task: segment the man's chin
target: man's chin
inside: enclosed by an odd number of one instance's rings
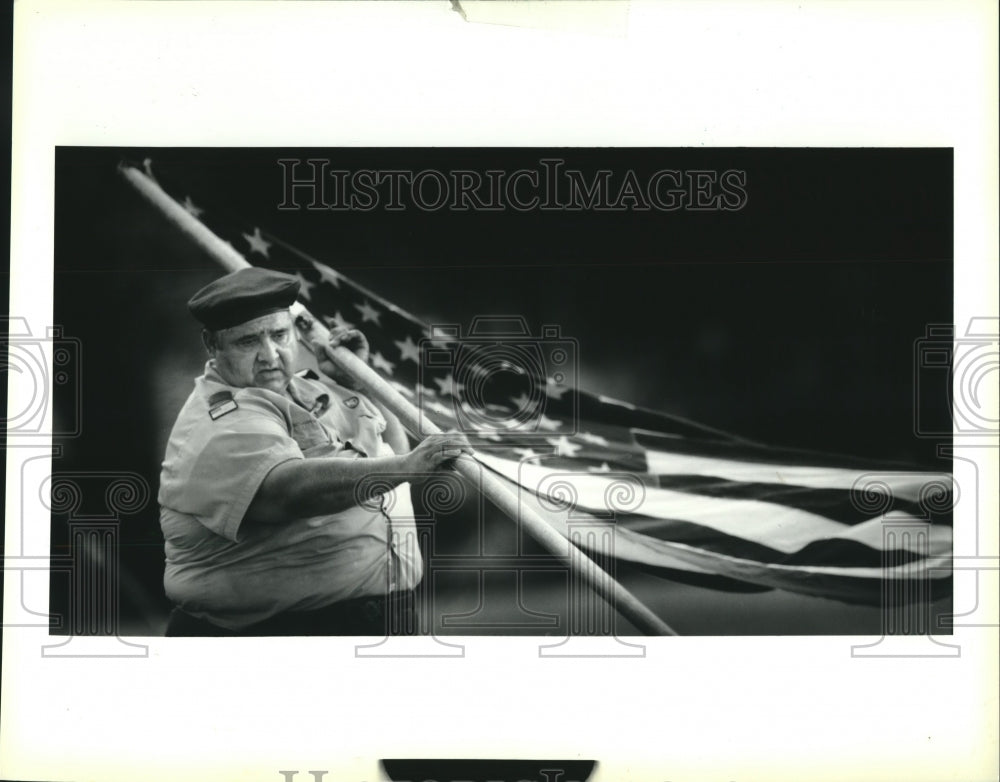
[[[284,393],[290,379],[285,373],[262,373],[255,378],[255,386],[279,393]]]

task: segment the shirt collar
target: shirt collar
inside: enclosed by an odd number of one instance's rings
[[[293,375],[290,380],[282,396],[290,399],[303,408],[318,415],[329,406],[330,394],[319,384]],[[211,359],[206,362],[203,378],[207,382],[220,385],[228,388],[232,388],[220,375],[213,361]],[[263,391],[274,394],[270,389],[251,388],[240,390]]]

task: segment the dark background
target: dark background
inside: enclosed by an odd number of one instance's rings
[[[534,329],[553,322],[580,342],[580,373],[583,387],[772,444],[948,469],[936,456],[937,442],[914,434],[915,344],[929,325],[952,321],[952,152],[946,149],[462,149],[209,150],[64,148],[56,151],[55,319],[80,345],[81,436],[67,439],[53,470],[131,471],[147,478],[154,496],[145,508],[122,519],[123,629],[154,632],[166,606],[162,593],[162,549],[155,504],[156,481],[169,428],[203,363],[198,327],[185,311],[184,301],[221,271],[135,194],[115,171],[119,161],[152,158],[154,170],[189,182],[195,204],[224,206],[429,322],[467,324],[479,314],[522,314]],[[749,201],[739,212],[431,212],[281,211],[282,174],[276,160],[322,156],[341,169],[537,169],[541,158],[560,157],[568,168],[634,170],[641,180],[657,169],[745,169]],[[878,611],[774,593],[739,596],[723,606],[717,593],[635,574],[632,586],[649,589],[682,633],[877,632]],[[947,386],[938,379],[934,387],[921,386],[922,418],[948,422]],[[66,519],[53,515],[53,551],[66,546]],[[65,590],[53,576],[53,611],[65,609]],[[730,614],[706,616],[705,600]],[[71,414],[65,391],[56,416]]]

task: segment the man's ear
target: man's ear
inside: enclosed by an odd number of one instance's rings
[[[202,329],[202,340],[205,348],[210,357],[214,357],[217,347],[216,337],[215,333],[207,329]]]

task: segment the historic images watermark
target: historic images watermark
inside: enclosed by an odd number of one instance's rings
[[[549,438],[557,428],[563,435],[576,434],[579,423],[579,344],[576,339],[564,336],[559,325],[544,325],[537,336],[532,335],[524,318],[519,316],[474,318],[465,336],[460,325],[455,324],[431,326],[429,337],[418,344],[417,408],[421,416],[421,434],[425,434],[427,415],[432,412],[447,416],[458,430],[471,435],[498,436],[515,430],[520,437]],[[555,421],[548,402],[560,403],[559,421]]]
[[[43,335],[35,334],[25,318],[21,317],[5,318],[6,337],[0,340],[0,347],[5,357],[4,369],[10,388],[10,405],[4,416],[3,440],[4,444],[31,438],[74,437],[79,435],[81,426],[80,395],[80,376],[81,346],[79,340],[64,335],[61,327],[55,326],[46,329]],[[50,405],[56,387],[60,387],[66,402],[57,416]]]
[[[443,627],[468,633],[499,630],[529,632],[536,635],[557,633],[538,646],[539,657],[645,657],[646,645],[624,641],[616,635],[617,596],[615,578],[615,516],[642,506],[645,492],[639,479],[626,473],[605,475],[611,482],[605,497],[606,511],[600,515],[576,513],[577,483],[587,477],[576,473],[554,473],[538,484],[524,476],[518,500],[527,509],[528,495],[543,491],[548,498],[541,507],[565,529],[566,540],[554,557],[532,552],[525,538],[533,535],[523,517],[516,518],[518,545],[515,553],[444,553],[438,549],[437,516],[463,509],[474,516],[481,541],[485,534],[485,505],[491,495],[487,468],[468,457],[476,481],[447,470],[419,476],[381,476],[359,481],[354,491],[357,503],[384,511],[395,520],[388,545],[399,555],[411,559],[417,548],[428,584],[416,594],[417,615],[428,618],[440,615]],[[436,634],[432,625],[419,632],[406,615],[390,604],[383,619],[384,638],[355,645],[356,657],[465,657],[465,644]],[[525,604],[522,590],[525,580],[541,573],[562,574],[565,585],[562,614],[536,610]],[[463,612],[440,604],[434,582],[440,575],[460,572],[474,576],[474,610]],[[421,500],[412,519],[394,517],[390,488],[398,477],[413,481]],[[495,577],[508,577],[517,587],[515,594],[492,595],[487,582]],[[502,625],[496,625],[498,608],[503,616]]]
[[[923,518],[900,520],[887,513],[883,514],[883,569],[885,574],[883,594],[883,635],[875,643],[851,646],[852,657],[961,657],[961,645],[936,640],[934,633],[958,627],[997,627],[1000,621],[996,615],[986,615],[980,595],[986,592],[983,580],[996,581],[1000,558],[984,552],[979,543],[984,524],[994,522],[985,505],[989,495],[988,484],[980,474],[979,465],[985,463],[986,451],[996,451],[1000,422],[995,406],[1000,365],[1000,319],[973,316],[962,331],[951,324],[928,324],[925,335],[914,342],[914,430],[915,437],[939,440],[938,456],[951,461],[952,472],[924,485],[917,502]],[[932,551],[936,530],[932,518],[945,513],[971,525],[973,542],[972,551],[951,551],[938,573],[933,571],[913,580],[903,578],[911,564],[899,557],[899,551],[914,550],[927,555]],[[934,576],[951,577],[956,584],[962,578],[972,593],[972,606],[953,606],[952,613],[939,616],[933,624],[928,608]],[[876,473],[859,480],[851,500],[867,510],[882,513],[892,504],[892,493]],[[940,397],[943,391],[949,400],[950,417],[941,421],[928,416],[921,399]],[[922,644],[900,637],[909,635],[923,636]]]
[[[412,208],[432,212],[446,209],[454,211],[683,211],[740,211],[749,200],[746,171],[738,169],[660,169],[647,174],[632,170],[599,169],[587,171],[568,167],[562,158],[541,158],[534,167],[510,170],[438,169],[338,169],[331,158],[281,158],[277,162],[283,178],[278,210],[337,211],[401,211]]]
[[[66,640],[40,645],[43,657],[146,657],[147,646],[124,641],[119,635],[120,575],[119,571],[120,517],[142,510],[152,496],[148,481],[137,473],[94,469],[75,472],[59,471],[57,460],[62,454],[62,442],[80,436],[83,425],[81,410],[82,346],[78,339],[65,336],[60,326],[51,326],[38,337],[23,317],[8,318],[5,373],[9,382],[10,404],[4,423],[3,445],[19,479],[19,513],[7,519],[15,543],[4,552],[3,569],[16,573],[14,609],[4,615],[3,627],[67,631]],[[53,575],[69,580],[68,616],[52,615],[44,600],[47,590],[43,582]],[[67,546],[50,552],[46,534],[51,516],[65,516],[70,540]],[[55,410],[54,399],[58,389],[60,405]],[[93,511],[100,497],[100,512]],[[85,498],[91,501],[83,511]]]

